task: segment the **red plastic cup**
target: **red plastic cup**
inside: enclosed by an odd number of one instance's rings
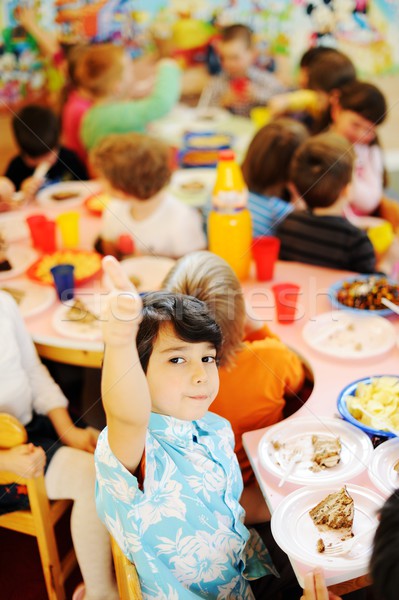
[[[56,225],[55,221],[48,220],[41,225],[42,235],[40,246],[40,249],[45,253],[50,253],[55,252],[56,248]]]
[[[269,281],[273,279],[274,269],[275,264],[278,258],[280,246],[280,241],[278,238],[271,236],[261,236],[254,239],[252,247],[252,253],[256,266],[256,276],[258,281]]]
[[[30,232],[33,247],[42,250],[42,242],[44,234],[44,230],[43,227],[47,220],[46,216],[43,214],[35,214],[25,218],[28,225]]]
[[[276,313],[278,322],[282,324],[288,324],[294,322],[296,314],[297,299],[300,287],[298,285],[291,283],[280,283],[271,287],[274,294],[276,306]]]

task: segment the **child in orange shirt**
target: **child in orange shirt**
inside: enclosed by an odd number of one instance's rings
[[[248,431],[268,426],[282,420],[286,395],[294,395],[301,387],[304,381],[304,371],[300,359],[275,336],[263,322],[250,319],[246,313],[243,293],[238,279],[228,264],[215,254],[205,251],[192,252],[180,259],[168,275],[164,283],[166,290],[195,296],[205,302],[210,308],[222,330],[223,340],[219,372],[220,382],[219,393],[209,409],[230,421],[236,440],[235,450],[240,464],[244,482],[244,490],[241,501],[246,511],[246,523],[262,523],[268,519],[267,508],[242,444],[241,435]]]

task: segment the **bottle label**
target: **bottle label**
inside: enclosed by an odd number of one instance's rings
[[[246,207],[247,201],[247,190],[243,189],[245,190],[240,191],[234,190],[220,190],[212,196],[212,201],[213,207],[218,210],[236,210],[241,209]]]

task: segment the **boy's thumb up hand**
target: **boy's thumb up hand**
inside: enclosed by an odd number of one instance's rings
[[[135,287],[126,274],[118,261],[113,256],[105,256],[102,262],[102,266],[105,274],[107,275],[111,285],[111,291],[109,295],[101,318],[102,322],[103,338],[106,345],[111,346],[121,346],[133,344],[142,318],[142,301]]]

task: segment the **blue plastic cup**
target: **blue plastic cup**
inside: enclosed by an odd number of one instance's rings
[[[50,269],[52,275],[59,299],[62,301],[70,300],[74,298],[74,288],[75,284],[74,279],[74,265],[66,264],[59,264]]]

